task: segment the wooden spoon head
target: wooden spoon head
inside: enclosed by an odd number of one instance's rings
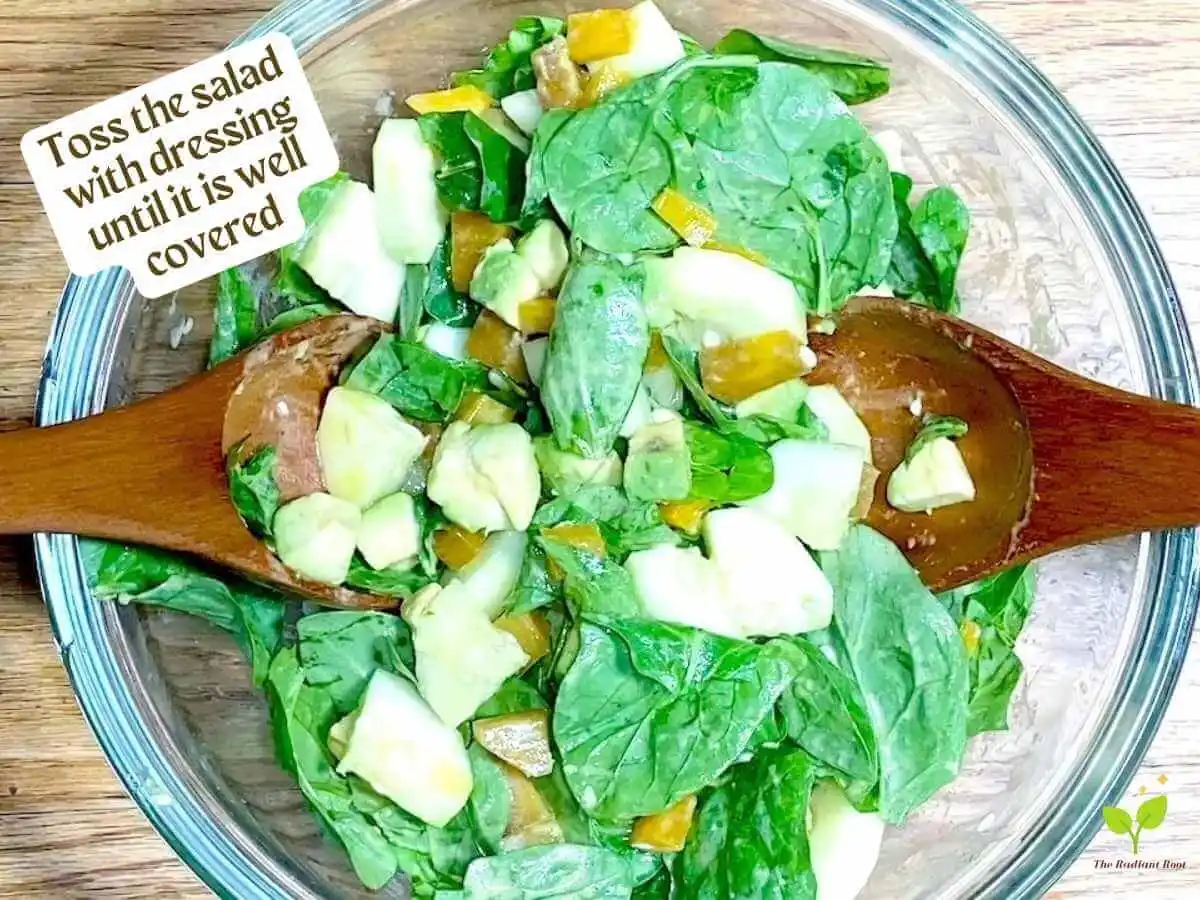
[[[812,342],[820,363],[808,380],[814,384],[828,383],[837,386],[871,432],[874,465],[880,472],[867,522],[899,545],[930,588],[941,590],[965,583],[1004,566],[1011,557],[1032,500],[1033,452],[1025,414],[1004,380],[977,352],[977,340],[996,339],[956,319],[891,299],[857,298],[846,307],[832,336],[814,335]],[[886,482],[921,426],[921,416],[928,414],[956,416],[969,423],[969,432],[957,442],[977,489],[976,500],[915,514],[894,509],[886,503]]]
[[[283,502],[324,489],[317,450],[316,433],[326,392],[335,385],[344,366],[371,339],[382,331],[381,322],[344,314],[315,320],[271,337],[225,365],[241,367],[225,410],[221,441],[223,456],[239,445],[249,453],[267,445],[277,448],[276,478]],[[250,577],[308,596],[326,605],[357,609],[395,607],[397,599],[314,582],[288,569],[266,546],[252,537],[254,548],[243,541],[236,559],[217,560],[235,566]],[[236,515],[236,525],[250,535]]]

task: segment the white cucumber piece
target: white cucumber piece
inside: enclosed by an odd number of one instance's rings
[[[448,217],[438,198],[435,179],[437,164],[432,150],[426,145],[415,119],[386,119],[380,126],[372,151],[373,172],[376,200],[376,219],[383,248],[396,262],[407,264],[426,264],[445,235]]]
[[[318,492],[296,499],[281,507],[274,517],[273,526],[276,553],[285,565],[307,578],[330,585],[339,585],[345,580],[354,552],[356,535],[362,517],[357,506],[329,494]]]

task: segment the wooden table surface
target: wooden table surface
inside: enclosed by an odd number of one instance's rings
[[[66,269],[18,152],[18,140],[26,130],[214,53],[271,5],[263,0],[3,0],[0,14],[0,430],[29,424],[43,347]],[[205,897],[208,892],[153,831],[121,789],[80,716],[54,648],[35,580],[29,540],[0,541],[0,898]],[[1148,214],[1176,278],[1191,325],[1200,338],[1200,0],[977,0],[968,4],[1035,61],[1097,131]],[[1157,787],[1164,775],[1171,806],[1167,824],[1153,835],[1153,855],[1186,861],[1183,872],[1096,870],[1095,859],[1122,855],[1126,839],[1103,833],[1050,895],[1073,900],[1130,895],[1165,899],[1200,895],[1200,655],[1193,652],[1165,723],[1134,786]]]

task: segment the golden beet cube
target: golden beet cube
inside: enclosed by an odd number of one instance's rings
[[[500,761],[499,765],[505,776],[510,799],[509,819],[502,842],[502,849],[507,852],[535,846],[560,843],[564,841],[564,833],[550,806],[531,780],[513,766]]]
[[[583,91],[578,105],[582,108],[593,105],[613,91],[631,82],[629,76],[611,66],[600,64],[592,67],[590,72],[584,77]]]
[[[536,78],[537,93],[542,106],[547,109],[558,108],[578,108],[582,99],[584,74],[571,58],[566,40],[559,36],[532,53],[532,65]]]
[[[640,818],[635,821],[630,842],[633,847],[652,852],[677,852],[683,849],[691,826],[697,802],[696,795],[688,795],[664,812]]]
[[[492,368],[500,370],[519,383],[529,383],[529,378],[522,350],[523,335],[489,310],[484,310],[477,319],[468,337],[467,352],[473,358]]]
[[[493,623],[496,628],[513,635],[530,660],[530,665],[548,654],[550,650],[551,630],[549,620],[539,612],[535,611],[516,616],[506,616],[496,619]]]
[[[736,403],[780,383],[805,374],[808,370],[801,353],[805,345],[795,334],[787,331],[774,331],[748,338],[734,340],[703,349],[700,354],[701,379],[705,390],[715,398],[727,403]]]
[[[518,318],[521,332],[527,335],[541,335],[549,333],[553,324],[556,310],[556,299],[548,296],[542,296],[523,302],[518,308]]]
[[[523,774],[531,778],[541,777],[552,773],[554,761],[549,738],[549,712],[544,709],[535,709],[477,720],[472,725],[473,738],[493,755],[519,770]]]
[[[575,63],[584,64],[628,53],[633,46],[634,34],[634,21],[628,9],[599,9],[569,15],[567,19],[567,44],[570,56]]]
[[[653,210],[691,246],[702,247],[709,243],[717,228],[716,219],[710,211],[673,188],[667,187],[656,196],[652,203]]]
[[[479,391],[469,391],[463,398],[455,412],[454,418],[472,425],[487,424],[502,424],[513,421],[516,415],[516,410],[509,406]]]
[[[661,518],[667,524],[692,536],[698,536],[703,519],[710,506],[709,502],[705,500],[683,500],[681,501],[666,501],[659,504]]]
[[[496,102],[489,94],[476,86],[468,85],[448,89],[411,95],[406,101],[409,107],[421,115],[432,113],[471,112],[478,114],[494,106]]]
[[[486,535],[481,532],[471,532],[457,525],[451,524],[436,531],[433,536],[433,548],[437,557],[451,570],[461,569],[474,560],[481,550],[486,540]]]
[[[509,226],[495,223],[481,212],[459,211],[451,215],[451,279],[455,290],[465,293],[469,288],[475,270],[486,249],[502,239],[511,237],[513,230]]]

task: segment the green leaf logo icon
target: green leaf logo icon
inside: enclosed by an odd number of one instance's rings
[[[1133,821],[1129,814],[1120,808],[1108,806],[1103,808],[1102,813],[1105,822],[1110,831],[1118,835],[1128,834],[1132,831]]]
[[[1138,809],[1136,813],[1136,820],[1141,829],[1147,829],[1152,830],[1157,828],[1164,822],[1167,810],[1167,798],[1164,794],[1145,801]]]
[[[1116,835],[1130,835],[1133,855],[1139,854],[1141,833],[1145,830],[1153,830],[1162,825],[1166,817],[1168,801],[1164,794],[1147,799],[1137,810],[1134,817],[1119,807],[1108,806],[1102,808],[1102,817],[1108,829]]]

